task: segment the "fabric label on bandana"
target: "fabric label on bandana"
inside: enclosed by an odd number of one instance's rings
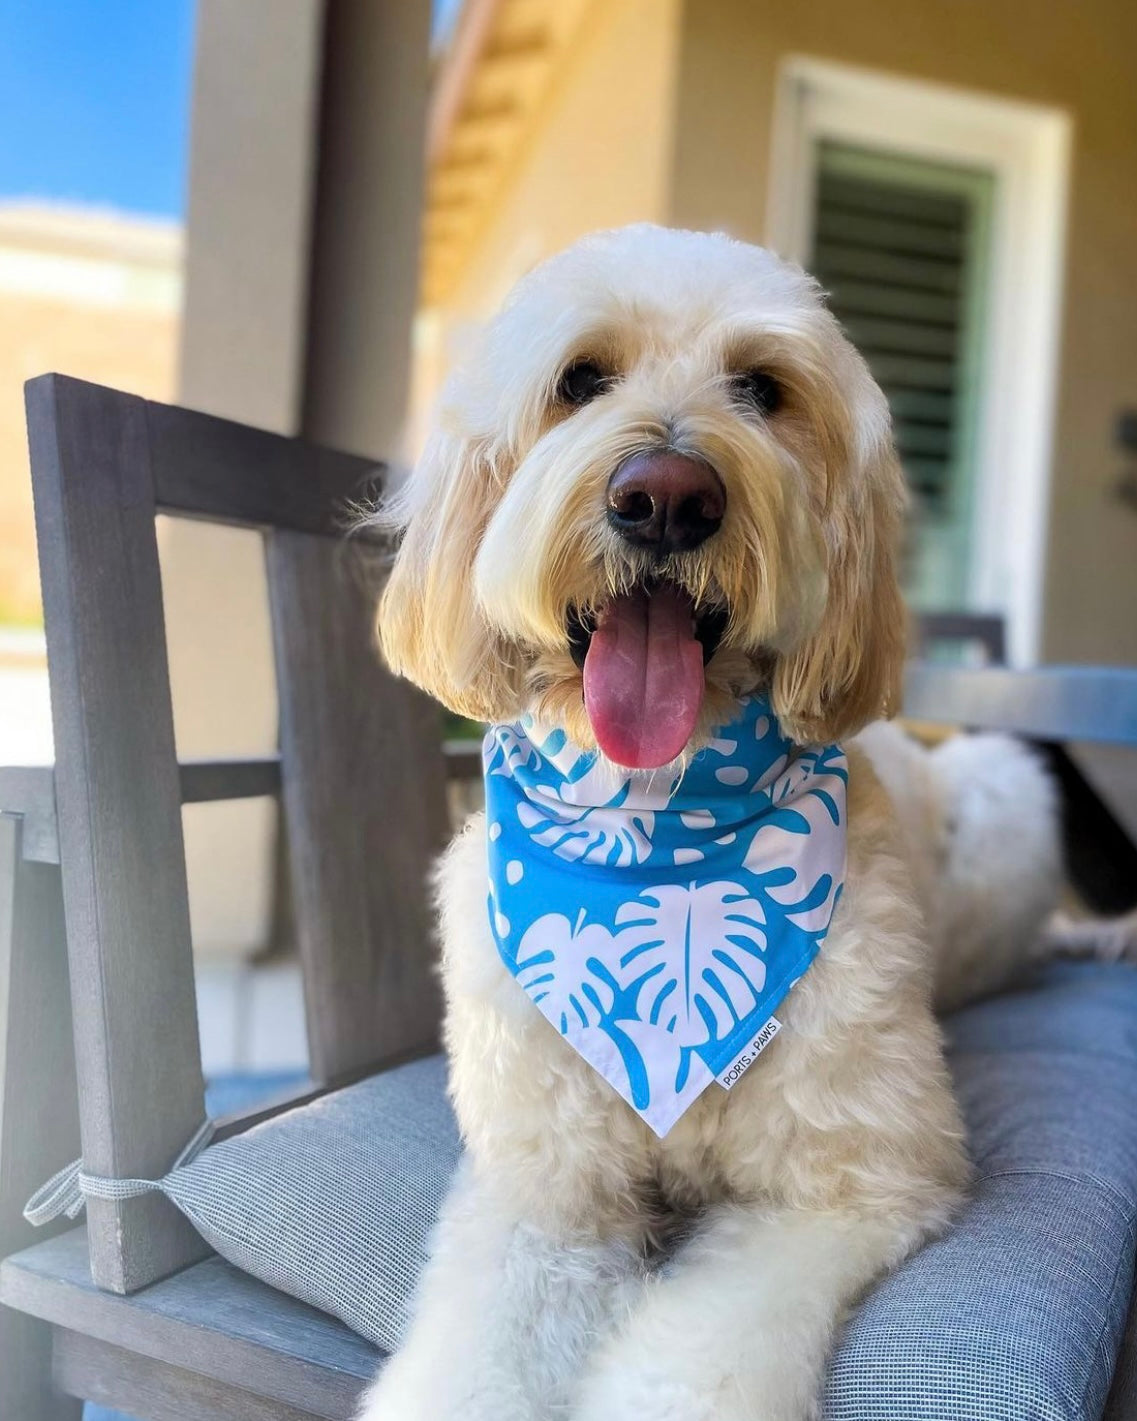
[[[753,1039],[726,1068],[717,1072],[716,1078],[721,1086],[729,1091],[766,1047],[782,1029],[782,1024],[776,1016],[771,1016],[767,1022],[761,1027]]]
[[[624,771],[529,721],[493,727],[484,740],[491,927],[503,961],[541,1012],[661,1137],[713,1080],[730,1088],[782,1026],[772,1014],[815,959],[844,884],[847,762],[839,746],[802,749],[783,737],[765,698],[753,697],[683,771]]]

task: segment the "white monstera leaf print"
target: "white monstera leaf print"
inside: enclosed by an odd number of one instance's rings
[[[517,817],[534,842],[553,851],[561,859],[601,864],[621,868],[647,861],[650,854],[654,817],[649,811],[633,814],[605,807],[593,808],[569,805],[552,801],[548,796],[526,800],[517,806]]]
[[[499,725],[488,735],[483,751],[485,773],[509,776],[519,769],[535,767],[540,763],[539,753],[528,738],[518,728],[508,725]]]
[[[718,881],[702,884],[665,884],[646,890],[618,910],[616,940],[622,984],[638,993],[640,1019],[677,1033],[688,1047],[724,1039],[756,1005],[766,979],[764,956],[767,944],[763,906],[734,882]]]
[[[547,914],[535,920],[522,937],[517,956],[517,977],[520,984],[546,1017],[565,1035],[572,1026],[585,1027],[596,1024],[611,1008],[612,992],[590,968],[588,963],[611,961],[613,954],[612,934],[600,924],[586,922],[582,911],[574,924],[563,914]]]
[[[744,866],[756,875],[769,876],[763,890],[786,911],[787,918],[809,933],[824,933],[828,927],[844,876],[845,832],[837,805],[843,801],[838,795],[827,792],[824,783],[815,782],[815,787],[793,799],[782,814],[758,827],[744,860]]]
[[[626,1028],[635,1015],[635,996],[623,987],[611,969],[617,953],[612,934],[600,924],[588,923],[583,909],[574,923],[562,914],[548,914],[536,919],[523,936],[518,956],[517,980],[549,1021],[594,1063],[608,1062],[604,1075],[613,1080],[612,1071],[623,1073],[622,1087],[637,1110],[647,1107],[651,1094],[647,1067],[640,1044],[629,1036]]]

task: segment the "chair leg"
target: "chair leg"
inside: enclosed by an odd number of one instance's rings
[[[6,1421],[80,1421],[83,1403],[56,1390],[52,1378],[50,1325],[0,1306],[0,1416]]]
[[[23,1204],[36,1187],[79,1153],[77,1104],[62,897],[58,866],[24,860],[20,818],[0,813],[0,1259],[35,1242],[35,1235],[22,1216]],[[52,1385],[51,1326],[0,1305],[0,1418],[4,1421],[79,1421],[81,1403],[63,1395]]]

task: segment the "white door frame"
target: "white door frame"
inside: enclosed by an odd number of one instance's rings
[[[1063,111],[801,56],[789,56],[782,62],[776,90],[767,223],[768,244],[792,259],[805,264],[811,251],[817,143],[824,138],[913,157],[988,169],[995,177],[993,244],[984,348],[986,397],[979,411],[970,602],[978,609],[994,609],[1006,615],[1009,657],[1016,665],[1036,662],[1040,646],[1055,392],[1057,374],[1071,131],[1071,118]]]

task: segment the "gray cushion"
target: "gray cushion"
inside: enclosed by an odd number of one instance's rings
[[[954,1228],[881,1285],[852,1320],[832,1367],[825,1415],[828,1421],[1082,1421],[1102,1414],[1132,1292],[1137,1201],[1137,971],[1133,967],[1063,963],[1052,965],[1015,992],[977,1004],[948,1020],[951,1062],[978,1172],[976,1189]]]
[[[949,1023],[954,1071],[978,1168],[978,1185],[956,1226],[881,1285],[852,1320],[832,1364],[825,1414],[829,1421],[1022,1421],[1081,1421],[1101,1415],[1132,1286],[1137,1184],[1137,971],[1129,967],[1063,964],[1050,967],[1021,990],[964,1010]],[[444,1063],[433,1058],[385,1074],[277,1118],[206,1152],[167,1179],[168,1192],[221,1254],[271,1283],[333,1313],[386,1350],[397,1344],[434,1216],[459,1152],[457,1133],[444,1094]]]
[[[404,1327],[407,1302],[423,1264],[430,1232],[460,1152],[457,1128],[445,1094],[445,1061],[436,1055],[384,1073],[285,1113],[204,1151],[196,1160],[166,1177],[164,1190],[220,1255],[259,1278],[338,1317],[387,1351],[395,1346]]]

